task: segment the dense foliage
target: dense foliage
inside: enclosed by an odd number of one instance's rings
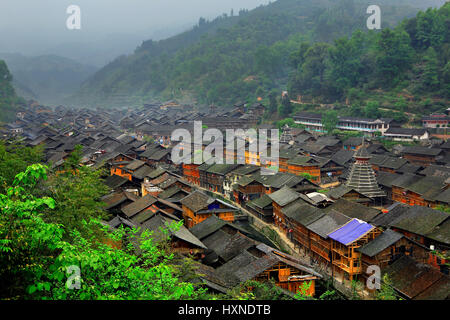
[[[366,9],[372,2],[364,0],[342,0],[338,1],[324,0],[309,1],[305,0],[280,0],[251,11],[241,11],[238,16],[225,15],[210,22],[202,18],[193,30],[163,41],[146,41],[137,49],[133,55],[120,57],[102,69],[86,82],[77,96],[72,102],[107,106],[111,104],[140,103],[156,96],[164,99],[177,98],[187,101],[198,101],[202,103],[231,104],[241,100],[254,99],[258,96],[267,97],[272,88],[280,89],[286,86],[289,73],[299,64],[291,57],[304,41],[316,41],[329,42],[341,36],[350,36],[353,31],[365,28],[367,18]],[[403,1],[379,1],[383,11],[383,28],[394,25],[404,18],[413,15],[418,11],[411,6],[419,2]],[[316,49],[318,54],[325,55],[327,45],[320,44]],[[436,1],[426,1],[420,4],[421,8]],[[313,80],[316,86],[321,77]]]
[[[424,12],[419,12],[415,18],[406,20],[394,29],[385,28],[380,32],[366,32],[357,31],[349,38],[338,38],[332,45],[324,43],[304,43],[293,57],[297,70],[292,74],[289,85],[291,95],[320,99],[326,103],[345,100],[354,106],[348,111],[355,116],[364,116],[374,118],[387,115],[377,100],[385,102],[386,98],[370,97],[376,91],[383,93],[390,92],[396,97],[390,104],[382,106],[402,112],[423,113],[443,109],[450,97],[450,3],[439,9],[429,9]],[[431,98],[435,107],[430,109],[430,103],[418,104],[405,101],[425,98]],[[367,102],[368,98],[375,101]]]
[[[3,60],[0,60],[0,123],[13,120],[17,109],[19,105],[21,105],[25,102],[17,96],[15,91],[12,85],[13,78],[6,64]]]
[[[72,236],[70,242],[64,240],[63,235],[65,231],[62,225],[45,222],[42,211],[56,209],[59,204],[49,197],[36,197],[32,193],[39,181],[47,179],[47,168],[42,165],[33,165],[17,175],[12,185],[5,193],[0,195],[0,299],[151,299],[188,299],[203,294],[203,290],[197,288],[191,283],[180,281],[177,275],[179,272],[172,262],[174,255],[166,250],[164,246],[154,243],[150,232],[145,231],[138,236],[137,229],[127,235],[123,229],[110,233],[105,227],[103,231],[103,241],[98,241],[97,235],[89,234],[83,237],[77,229],[71,230]],[[94,219],[85,225],[96,224]],[[179,228],[177,224],[167,228]]]
[[[6,143],[0,140],[0,193],[4,193],[8,187],[12,185],[15,177],[18,173],[23,171],[31,164],[39,163],[43,157],[43,148],[40,146],[32,148],[26,147],[19,142],[12,142]]]

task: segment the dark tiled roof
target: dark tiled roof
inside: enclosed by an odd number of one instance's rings
[[[158,168],[154,170],[147,174],[147,177],[151,178],[149,179],[154,179],[158,177],[166,172],[166,170],[160,167],[158,167]]]
[[[450,219],[447,219],[446,221],[436,227],[430,232],[426,234],[426,237],[439,242],[443,243],[447,245],[450,245]]]
[[[125,165],[125,169],[134,171],[138,169],[144,165],[146,163],[144,162],[136,159],[126,166]]]
[[[304,166],[316,166],[320,163],[313,158],[308,156],[298,156],[290,160],[288,160],[288,164]]]
[[[265,208],[266,207],[272,206],[272,199],[266,194],[265,194],[259,198],[256,199],[247,204],[258,208],[261,209]]]
[[[347,216],[341,213],[330,209],[330,211],[317,220],[306,226],[307,228],[317,234],[326,239],[330,233],[334,232],[347,223],[352,219]]]
[[[344,199],[339,199],[330,206],[325,209],[327,211],[333,210],[341,213],[351,218],[355,218],[366,222],[370,222],[376,218],[381,212],[376,209],[368,207],[352,201],[348,201]]]
[[[428,176],[443,177],[447,178],[450,177],[450,167],[446,166],[431,165],[419,172],[422,175]]]
[[[435,197],[435,200],[443,203],[450,204],[450,188],[448,188],[448,189],[439,194]]]
[[[389,188],[393,187],[392,186],[393,181],[394,181],[400,177],[401,175],[394,173],[379,171],[376,175],[377,181],[379,185]]]
[[[325,213],[301,199],[297,199],[297,200],[282,209],[282,213],[287,217],[295,221],[304,226],[306,226],[315,221],[321,218]]]
[[[354,152],[353,151],[343,150],[339,150],[339,151],[335,153],[331,156],[331,160],[342,166],[346,165],[347,163],[352,161],[354,154]]]
[[[439,155],[442,151],[442,149],[434,148],[430,148],[418,146],[406,146],[408,147],[404,147],[402,153],[405,154],[415,154],[420,155],[435,156]]]
[[[192,193],[181,200],[182,205],[186,206],[188,208],[194,212],[197,212],[201,210],[206,208],[207,206],[215,201],[215,199],[210,197],[203,193],[197,190]]]
[[[436,284],[444,277],[448,283],[448,277],[433,268],[429,265],[416,262],[415,260],[407,256],[402,256],[402,257],[386,268],[384,271],[389,277],[392,282],[392,285],[397,291],[411,299],[414,299],[423,293],[432,288],[432,286]],[[448,298],[448,291],[444,298]]]
[[[347,139],[343,142],[344,147],[345,146],[358,146],[362,145],[363,141],[363,137],[351,137]]]
[[[257,243],[244,235],[238,232],[232,235],[222,230],[220,230],[201,240],[210,249],[214,250],[220,258],[221,257],[224,261],[228,261],[239,255],[243,251],[247,249],[256,244]]]
[[[163,192],[158,195],[159,198],[162,199],[167,199],[172,198],[172,197],[180,192],[185,194],[184,198],[188,193],[179,187],[175,185],[167,189]]]
[[[178,230],[170,230],[167,226],[176,221],[158,214],[152,217],[148,220],[142,225],[144,230],[147,229],[153,231],[152,238],[156,239],[156,241],[165,239],[164,234],[161,229],[168,229],[172,237],[175,237],[197,247],[205,249],[207,248],[205,244],[192,234],[186,227],[182,225]]]
[[[279,190],[274,193],[273,193],[268,196],[276,203],[282,207],[283,207],[292,202],[300,198],[300,195],[296,192],[286,186]]]
[[[124,191],[119,191],[121,192],[117,192],[109,194],[105,196],[101,199],[106,205],[104,209],[108,210],[121,204],[128,200],[132,201],[136,201],[140,198],[139,197],[134,195],[134,194]]]
[[[157,199],[150,195],[146,195],[146,196],[141,198],[135,202],[123,208],[122,207],[122,212],[130,218],[137,214],[138,213],[144,210],[156,202],[157,202]]]
[[[143,165],[143,166],[139,168],[139,169],[134,172],[132,176],[140,180],[143,180],[147,175],[153,171],[154,171],[154,169],[147,165]]]
[[[448,213],[421,206],[414,206],[408,208],[404,214],[399,217],[392,223],[392,227],[393,227],[423,236],[427,236],[427,234],[432,233],[435,229],[438,226],[450,217]]]
[[[391,246],[400,240],[403,236],[403,235],[392,230],[388,229],[379,236],[362,247],[361,247],[356,250],[370,257],[373,257],[387,248]]]
[[[423,167],[419,165],[409,164],[411,163],[407,163],[405,164],[396,170],[397,172],[402,173],[408,173],[415,174],[423,168]]]

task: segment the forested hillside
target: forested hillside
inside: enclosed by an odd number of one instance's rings
[[[291,76],[289,84],[289,92],[292,98],[302,97],[302,101],[310,101],[314,98],[315,102],[332,103],[339,101],[351,104],[350,115],[376,117],[386,115],[379,111],[380,106],[398,111],[425,114],[447,108],[450,97],[450,2],[439,9],[429,9],[424,12],[419,12],[416,17],[404,21],[394,29],[384,29],[380,32],[363,33],[357,30],[350,38],[340,38],[332,44],[322,43],[303,43],[292,59],[296,71]],[[360,107],[368,100],[372,101],[372,108],[366,111]]]
[[[0,60],[0,123],[8,121],[14,119],[15,113],[18,105],[25,102],[17,96],[14,89],[12,85],[12,76],[6,64],[3,60]]]
[[[243,11],[236,14],[225,15],[210,22],[200,19],[199,24],[192,30],[166,40],[157,42],[146,41],[136,49],[133,55],[120,57],[105,67],[84,83],[79,93],[69,102],[75,105],[94,105],[99,106],[139,104],[154,97],[166,99],[175,98],[191,98],[203,103],[225,105],[244,99],[251,99],[261,95],[273,88],[286,88],[289,72],[294,70],[290,56],[297,52],[302,42],[325,42],[331,44],[333,40],[343,36],[350,36],[357,28],[366,30],[367,8],[372,2],[365,0],[318,0],[314,1],[300,0],[280,0],[266,6],[262,6],[251,11]],[[390,1],[377,1],[382,10],[382,28],[393,27],[406,17],[413,17],[420,8],[436,5],[444,1]]]
[[[13,84],[18,94],[28,99],[34,99],[44,104],[57,105],[61,103],[63,99],[77,91],[82,83],[98,69],[91,66],[87,66],[70,59],[54,55],[32,56],[25,56],[18,54],[4,54],[0,53],[0,59],[4,59],[8,65],[14,79]]]

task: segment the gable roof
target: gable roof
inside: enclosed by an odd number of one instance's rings
[[[125,169],[129,170],[134,171],[138,169],[144,165],[145,165],[145,162],[137,159],[135,161],[134,159],[131,163],[124,167]]]
[[[443,279],[447,283],[446,287],[448,287],[449,278],[429,265],[417,262],[413,259],[407,256],[403,256],[391,265],[387,267],[384,271],[389,277],[395,290],[396,290],[410,299],[414,299],[424,293],[429,289],[432,289],[435,284],[443,285],[439,282]],[[442,298],[446,299],[449,295],[448,290]]]
[[[282,209],[282,213],[287,217],[299,223],[304,226],[306,226],[315,221],[321,218],[325,213],[319,209],[309,204],[302,199],[298,199],[287,206]]]
[[[394,231],[391,229],[387,229],[379,236],[362,247],[355,249],[358,251],[370,257],[374,257],[375,256],[387,248],[391,246],[403,238],[403,235]]]
[[[138,213],[146,209],[156,202],[158,202],[156,198],[150,195],[146,195],[146,196],[141,198],[135,202],[130,204],[123,208],[122,207],[122,211],[127,217],[131,218]]]
[[[147,175],[153,171],[154,171],[154,169],[147,165],[143,165],[132,174],[132,176],[140,180],[143,180]]]
[[[322,237],[326,239],[330,233],[334,232],[347,223],[352,219],[334,210],[331,210],[320,218],[305,227],[310,230]]]
[[[117,206],[123,203],[128,200],[132,201],[136,201],[140,198],[139,197],[129,192],[123,191],[119,191],[121,192],[115,192],[104,196],[100,199],[107,205],[103,209],[108,210]]]
[[[203,209],[215,201],[215,199],[205,194],[198,190],[197,190],[192,193],[181,200],[181,204],[185,206],[194,212],[197,212]]]
[[[348,201],[344,199],[338,199],[330,206],[324,210],[327,211],[333,210],[341,213],[351,218],[355,218],[363,221],[370,222],[374,219],[381,214],[381,211],[370,207],[368,207],[352,201]]]
[[[300,198],[300,195],[296,192],[289,188],[289,187],[286,186],[281,189],[269,195],[270,198],[281,207],[285,206],[290,203]]]
[[[403,148],[402,153],[405,154],[413,154],[430,156],[436,156],[442,153],[442,149],[436,148],[432,148],[417,146],[407,146]]]
[[[248,203],[247,204],[247,205],[252,207],[256,207],[260,209],[264,209],[266,207],[272,206],[272,199],[266,194],[265,194],[260,197]]]
[[[420,235],[425,236],[430,233],[432,233],[434,229],[450,217],[448,213],[421,206],[414,206],[410,207],[391,224],[393,227],[410,232]]]
[[[191,233],[185,226],[181,225],[179,229],[173,230],[167,226],[176,221],[167,217],[158,214],[155,215],[145,222],[144,222],[142,226],[144,230],[147,229],[153,231],[152,237],[157,241],[165,238],[164,234],[160,228],[169,230],[170,235],[186,242],[200,248],[207,249],[206,245]]]

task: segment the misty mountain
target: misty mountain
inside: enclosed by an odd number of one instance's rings
[[[17,92],[23,97],[29,99],[35,99],[42,103],[52,105],[60,104],[66,97],[71,95],[80,87],[81,83],[97,71],[96,67],[82,64],[70,59],[54,55],[30,56],[25,56],[18,54],[0,53],[0,59],[5,60],[13,77],[13,84]]]
[[[12,121],[15,117],[16,112],[19,106],[21,106],[24,104],[24,100],[18,97],[16,93],[12,84],[12,76],[10,72],[6,63],[2,60],[0,60],[0,124],[3,120],[5,122]]]
[[[342,36],[350,36],[356,29],[366,30],[367,8],[373,2],[366,0],[319,0],[315,1],[303,0],[280,0],[250,11],[244,10],[233,15],[223,15],[212,21],[201,19],[191,30],[165,40],[158,41],[148,40],[136,49],[134,54],[119,57],[101,69],[84,83],[80,91],[66,103],[74,105],[107,106],[139,105],[156,97],[166,99],[178,98],[205,103],[227,104],[252,97],[259,93],[275,88],[285,88],[288,81],[288,74],[294,70],[289,59],[303,41],[330,42]],[[386,28],[394,26],[405,18],[412,17],[421,9],[442,4],[443,0],[414,1],[407,0],[389,1],[378,1],[382,11],[382,27]]]

